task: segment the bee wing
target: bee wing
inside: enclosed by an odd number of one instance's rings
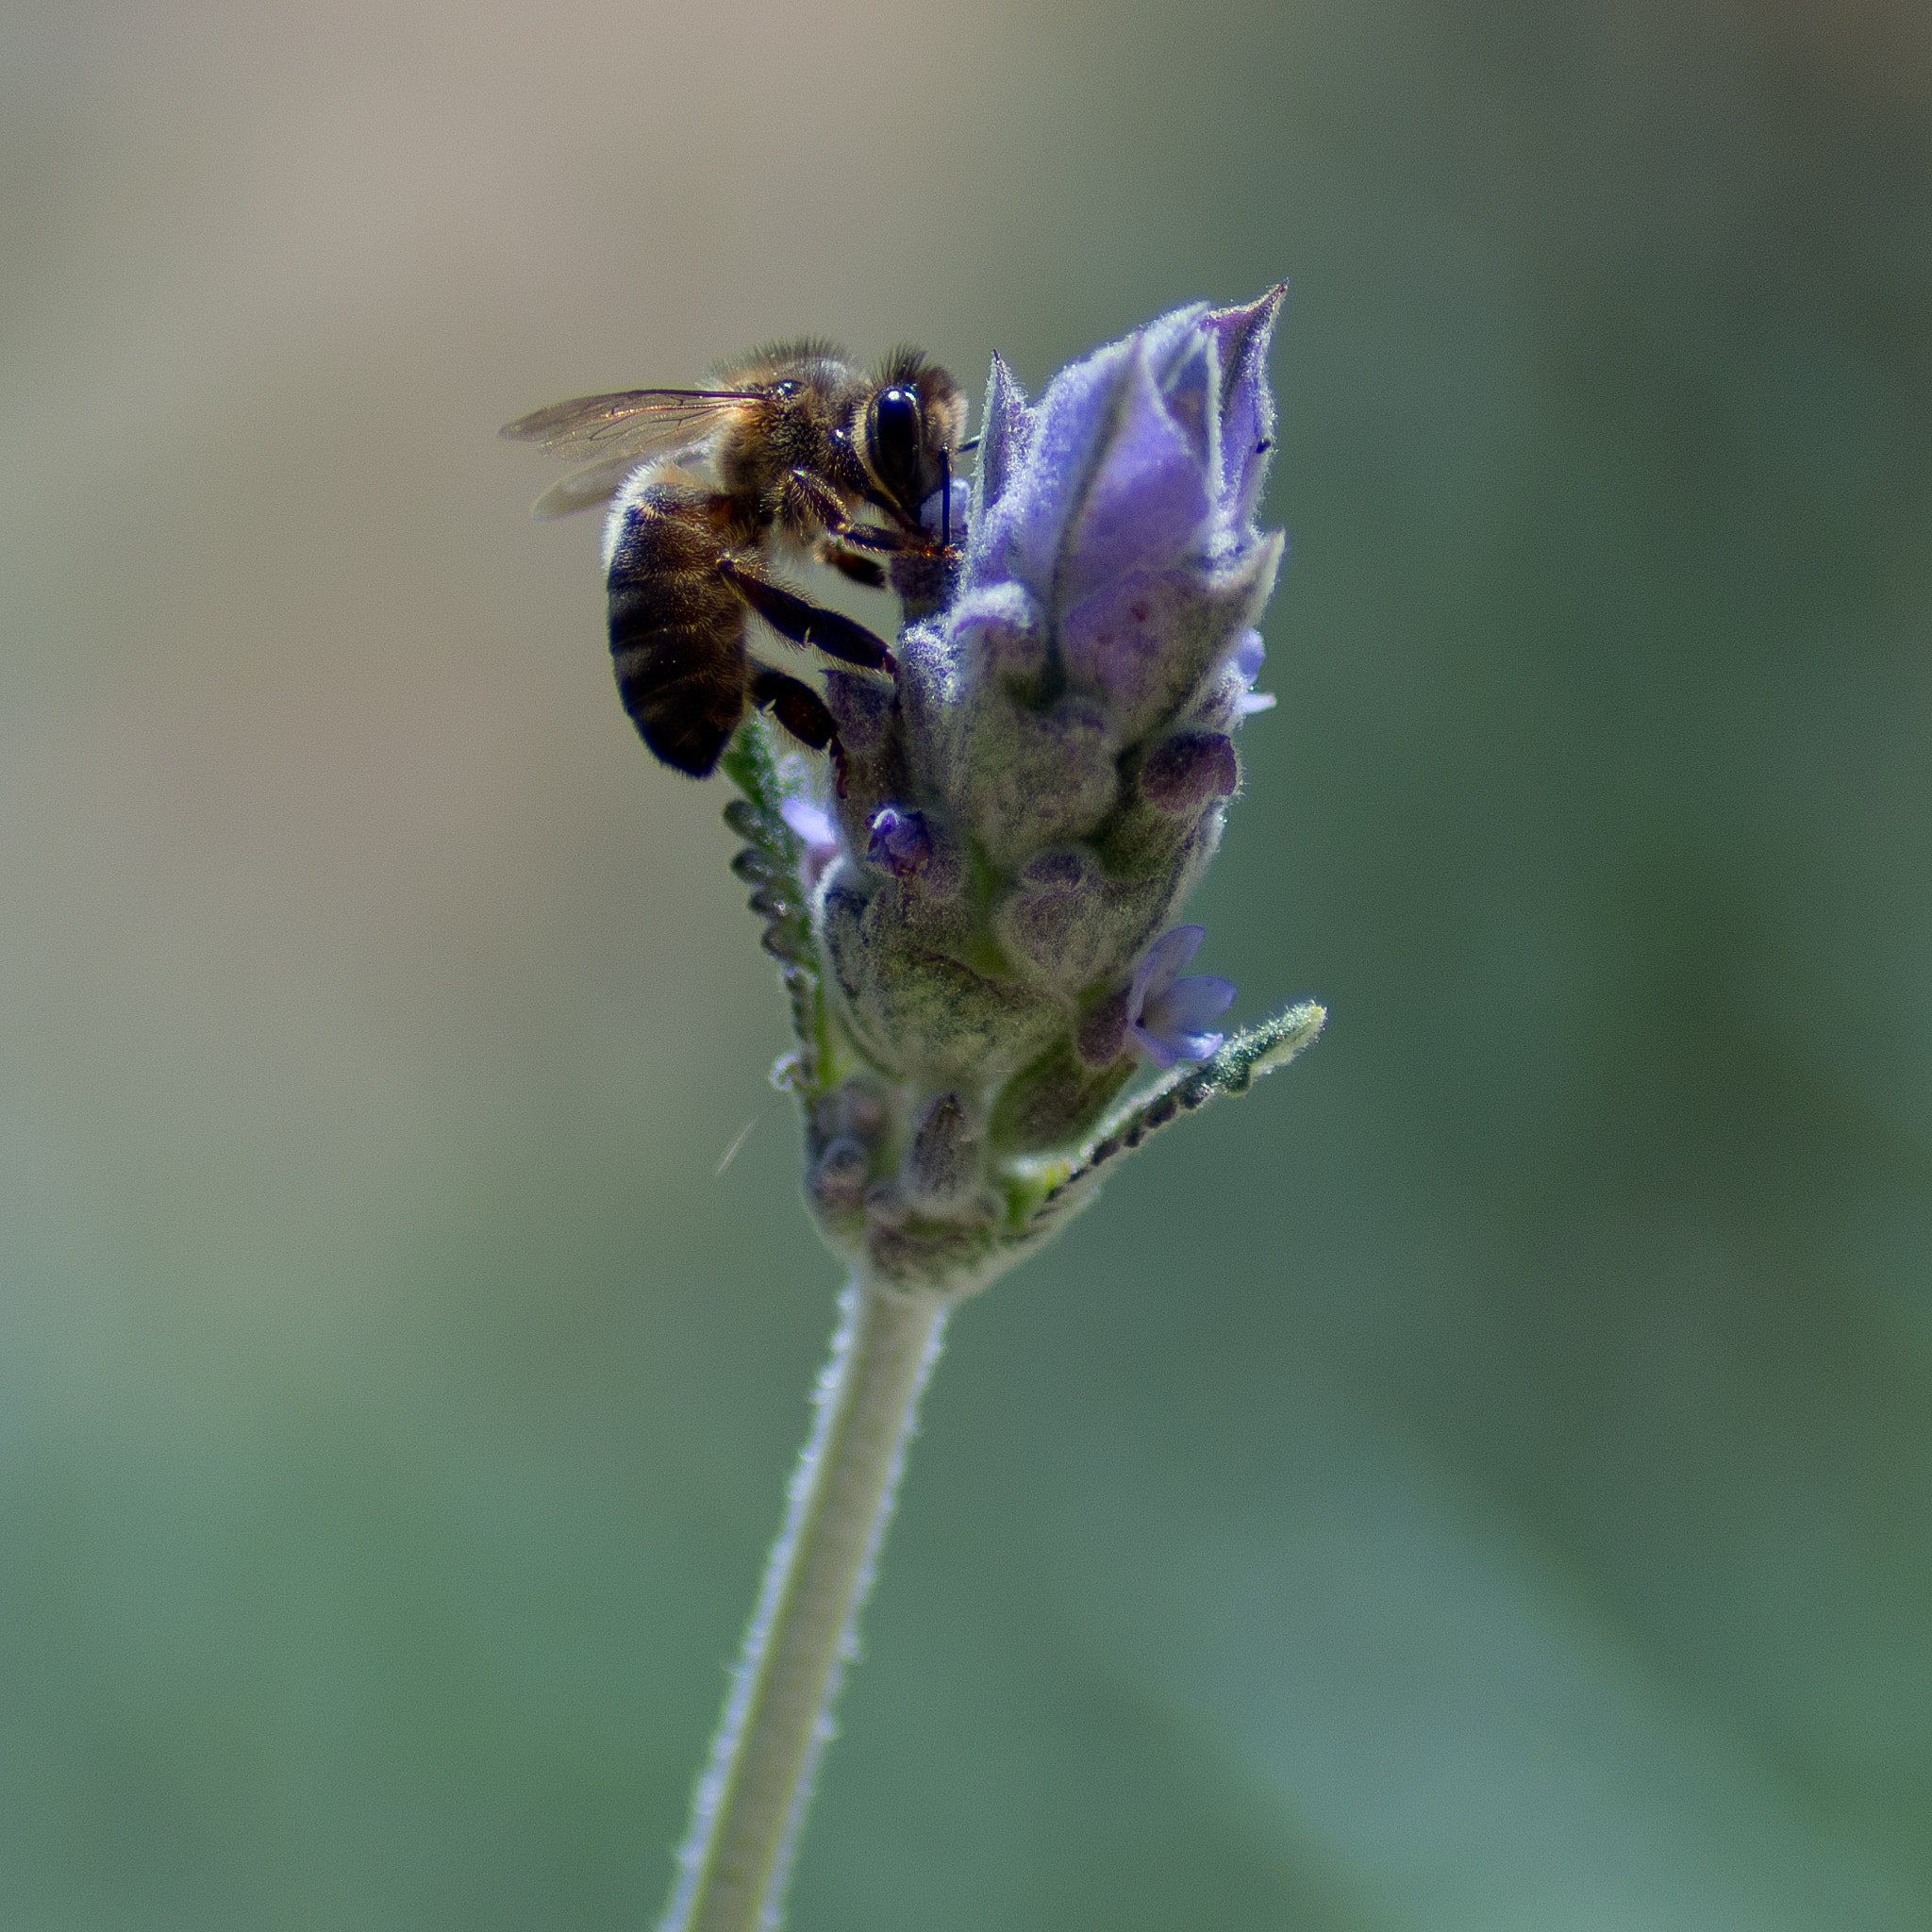
[[[647,458],[697,447],[734,408],[757,398],[746,391],[697,391],[646,390],[580,397],[545,407],[505,425],[499,435],[509,440],[537,442],[550,453],[567,458],[592,458],[600,464],[627,459],[634,464]]]
[[[532,513],[537,520],[551,520],[608,503],[616,494],[627,477],[640,467],[641,459],[629,454],[605,459],[573,472],[546,490],[533,505]]]

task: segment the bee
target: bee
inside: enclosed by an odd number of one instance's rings
[[[843,758],[832,715],[813,687],[752,657],[747,633],[754,613],[789,643],[889,675],[896,669],[887,643],[863,625],[810,603],[774,577],[779,559],[814,557],[864,586],[914,591],[952,552],[952,460],[967,411],[956,380],[911,347],[892,351],[871,375],[856,371],[833,344],[806,339],[766,347],[721,368],[706,390],[644,390],[577,398],[535,410],[500,432],[568,458],[593,458],[539,498],[534,514],[548,519],[609,502],[605,541],[609,641],[621,701],[646,745],[666,765],[699,779],[711,774],[749,706],[768,709],[797,741],[830,752],[842,778]]]

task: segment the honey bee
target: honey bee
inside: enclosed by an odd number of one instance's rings
[[[534,514],[545,519],[610,502],[604,546],[610,649],[623,705],[648,748],[668,766],[700,779],[712,773],[749,705],[769,709],[794,738],[843,763],[833,716],[813,687],[750,656],[747,635],[753,612],[787,641],[889,675],[895,669],[887,642],[862,625],[814,605],[773,577],[774,559],[812,556],[863,585],[913,591],[952,551],[952,459],[964,425],[965,403],[953,377],[910,347],[892,351],[872,375],[857,372],[833,344],[808,339],[766,347],[721,368],[707,390],[642,390],[578,398],[538,409],[500,432],[565,458],[593,458],[539,498]]]

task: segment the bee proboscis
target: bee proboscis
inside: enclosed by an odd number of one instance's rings
[[[887,642],[862,625],[811,603],[774,578],[774,558],[810,555],[867,587],[907,586],[951,554],[952,456],[958,450],[966,406],[953,378],[912,348],[893,350],[872,375],[856,371],[832,344],[809,339],[766,347],[721,369],[708,389],[633,391],[577,398],[531,412],[500,432],[568,458],[591,459],[539,498],[535,514],[549,518],[610,502],[605,542],[610,646],[622,701],[645,743],[665,764],[697,778],[711,774],[749,705],[767,708],[799,741],[842,760],[833,716],[813,687],[750,656],[747,621],[754,612],[788,641],[888,675],[895,668]]]

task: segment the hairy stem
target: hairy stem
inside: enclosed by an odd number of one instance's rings
[[[832,1730],[831,1712],[844,1662],[855,1651],[857,1615],[869,1591],[921,1391],[940,1347],[948,1303],[943,1298],[890,1292],[855,1278],[841,1298],[841,1320],[818,1390],[815,1424],[791,1484],[786,1522],[773,1552],[708,1764],[697,1790],[691,1831],[680,1855],[678,1882],[659,1932],[769,1932],[778,1924],[784,1883],[819,1756]]]

